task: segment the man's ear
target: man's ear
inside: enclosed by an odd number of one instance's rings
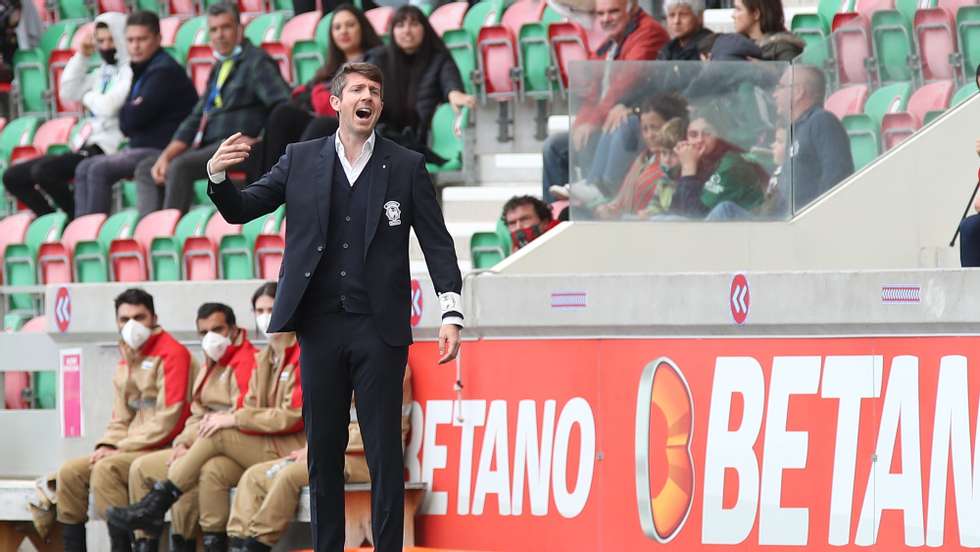
[[[332,108],[333,108],[335,112],[340,113],[341,101],[340,97],[332,94],[330,96],[330,104]]]

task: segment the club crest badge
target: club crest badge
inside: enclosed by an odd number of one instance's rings
[[[389,226],[397,226],[401,224],[401,218],[400,203],[396,201],[389,201],[384,204],[385,214],[388,219]]]

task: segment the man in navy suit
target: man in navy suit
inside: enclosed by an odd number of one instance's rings
[[[344,550],[344,464],[352,391],[356,396],[356,407],[372,484],[372,526],[375,550],[382,552],[402,551],[404,512],[404,485],[401,422],[402,381],[411,337],[410,320],[409,228],[415,228],[444,316],[439,334],[440,364],[453,360],[458,352],[463,318],[460,292],[462,281],[452,239],[446,228],[422,155],[377,135],[374,130],[382,110],[382,74],[375,65],[350,62],[338,70],[331,83],[331,104],[339,114],[340,128],[334,136],[289,145],[280,161],[262,178],[241,191],[225,179],[225,171],[247,159],[251,148],[239,132],[223,142],[209,162],[210,197],[228,223],[243,224],[286,203],[288,220],[286,247],[269,332],[296,331],[301,345],[302,382],[310,477],[313,541],[316,552]],[[162,488],[150,493],[142,506],[148,515],[162,515],[181,492],[176,488]]]

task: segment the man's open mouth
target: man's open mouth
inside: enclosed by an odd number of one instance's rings
[[[362,120],[369,120],[373,113],[373,109],[366,107],[358,107],[354,113],[356,118]]]

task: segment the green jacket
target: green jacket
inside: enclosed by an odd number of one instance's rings
[[[750,211],[761,204],[764,196],[760,172],[755,165],[737,153],[729,152],[724,155],[719,163],[717,168],[705,182],[699,199],[709,211],[718,204],[724,201],[731,201]]]

